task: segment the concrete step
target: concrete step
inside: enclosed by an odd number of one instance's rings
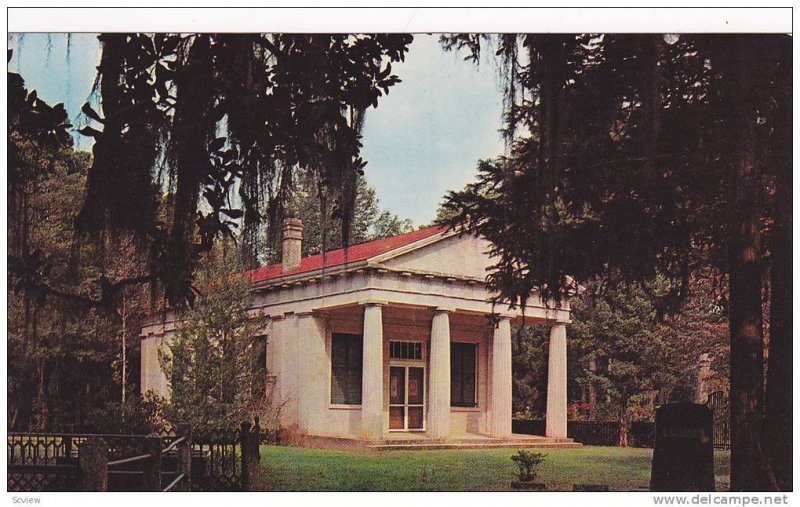
[[[427,450],[450,449],[471,449],[494,448],[549,448],[553,449],[572,448],[581,448],[582,444],[566,439],[556,439],[568,441],[548,441],[543,439],[541,442],[535,440],[503,441],[495,442],[493,441],[476,443],[464,442],[443,442],[439,441],[425,442],[415,442],[368,444],[366,448],[377,450]]]
[[[379,444],[388,445],[421,444],[439,444],[443,443],[452,444],[529,444],[535,445],[537,444],[562,443],[567,444],[575,442],[572,438],[542,437],[526,438],[517,438],[513,437],[507,438],[468,438],[453,438],[445,440],[441,440],[422,438],[419,439],[385,438]]]

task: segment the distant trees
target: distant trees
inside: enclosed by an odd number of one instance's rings
[[[658,289],[659,281],[651,281],[646,288],[637,283],[609,286],[599,277],[584,283],[581,293],[571,297],[572,322],[568,327],[571,418],[581,419],[619,421],[621,445],[626,445],[630,422],[637,420],[652,420],[657,404],[697,398],[699,372],[704,354],[710,359],[711,378],[704,379],[713,387],[727,386],[729,352],[727,338],[727,316],[722,301],[724,295],[713,291],[708,280],[696,276],[692,282],[693,294],[680,310],[670,315],[660,316],[650,291]],[[544,416],[547,371],[547,339],[549,327],[533,325],[519,330],[514,343],[514,411],[521,416],[537,418]]]
[[[114,412],[116,419],[124,418],[120,401],[123,391],[135,392],[138,378],[127,374],[137,363],[138,340],[129,338],[126,351],[118,334],[119,316],[112,305],[98,304],[97,282],[121,273],[132,277],[137,269],[135,256],[117,255],[129,247],[125,237],[109,238],[100,245],[81,244],[74,236],[74,221],[79,211],[91,159],[88,154],[74,152],[63,105],[50,106],[25,88],[21,76],[9,72],[9,125],[8,132],[9,164],[7,251],[8,269],[8,424],[11,429],[45,430],[85,428],[102,413]],[[129,312],[141,304],[136,292],[128,288],[116,294],[127,294]],[[98,261],[101,248],[118,260],[104,264]],[[128,316],[129,328],[136,327],[137,318]],[[128,364],[123,377],[123,354]]]
[[[285,205],[287,212],[302,220],[304,225],[303,231],[302,256],[312,255],[342,247],[341,228],[343,226],[340,218],[326,215],[318,197],[320,188],[310,177],[301,177],[296,183],[290,197]],[[359,176],[356,183],[355,200],[352,219],[350,223],[350,243],[355,244],[396,235],[413,230],[413,224],[410,219],[403,219],[387,210],[381,210],[374,188],[368,184],[365,176]],[[280,261],[281,238],[278,230],[273,235],[266,234],[261,244],[260,253],[263,262],[271,263]]]
[[[508,157],[479,165],[479,182],[451,195],[445,205],[450,225],[491,240],[498,261],[488,280],[503,301],[522,305],[534,291],[557,301],[569,288],[571,276],[580,281],[599,275],[612,280],[644,282],[659,276],[667,288],[654,295],[659,315],[672,314],[688,296],[692,274],[711,269],[727,282],[730,343],[732,490],[790,488],[791,463],[786,444],[768,451],[762,426],[790,443],[791,416],[789,399],[772,387],[764,422],[764,385],[762,289],[769,290],[772,311],[779,317],[770,333],[770,384],[788,386],[791,371],[790,297],[787,283],[764,284],[769,269],[787,269],[790,247],[787,241],[791,156],[786,136],[791,132],[790,105],[791,38],[787,36],[505,34],[492,39],[505,76],[506,133],[511,149]],[[473,58],[490,38],[478,35],[443,37],[445,48],[466,48]]]
[[[713,358],[712,371],[722,369],[715,374],[727,378],[726,364],[728,359],[726,315],[716,298],[695,281],[692,288],[697,291],[680,311],[659,320],[656,307],[647,289],[639,283],[604,289],[600,280],[594,280],[587,285],[583,294],[572,299],[571,305],[573,321],[569,329],[576,382],[595,398],[589,400],[594,418],[620,421],[620,445],[627,445],[628,429],[632,420],[652,420],[657,403],[695,400],[702,354]],[[659,285],[657,280],[650,285]]]

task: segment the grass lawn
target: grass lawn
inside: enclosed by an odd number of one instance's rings
[[[261,457],[263,472],[258,489],[277,491],[508,491],[517,468],[510,458],[517,450],[510,449],[403,451],[339,451],[280,446],[261,446]],[[569,491],[575,483],[608,484],[611,490],[624,491],[639,491],[648,489],[652,449],[589,446],[576,449],[553,449],[543,450],[547,457],[541,467],[538,481],[547,484],[549,490]],[[718,490],[726,490],[729,477],[729,451],[718,451],[714,453]]]

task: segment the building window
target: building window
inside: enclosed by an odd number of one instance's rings
[[[260,335],[253,338],[252,346],[252,363],[251,367],[252,377],[252,394],[254,399],[258,400],[262,400],[266,397],[267,377],[267,335]]]
[[[332,337],[332,345],[331,354],[332,358],[331,381],[331,404],[361,404],[362,398],[362,339],[361,335],[334,333]]]
[[[390,341],[390,359],[421,360],[422,358],[422,342],[396,341]]]
[[[476,383],[477,345],[470,343],[461,343],[453,342],[451,345],[451,406],[462,407],[474,407],[477,405],[476,400]]]

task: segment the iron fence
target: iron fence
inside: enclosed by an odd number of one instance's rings
[[[618,421],[586,421],[572,420],[567,423],[567,436],[582,444],[601,446],[618,446],[620,441],[620,425]],[[628,445],[635,447],[652,447],[654,439],[654,423],[649,421],[635,421],[630,424],[628,431]],[[512,423],[512,432],[522,434],[545,435],[545,420],[526,420],[514,419]]]
[[[105,491],[171,491],[188,489],[189,484],[192,491],[247,491],[250,486],[250,477],[257,466],[260,435],[258,426],[251,428],[250,423],[243,423],[239,430],[205,430],[192,433],[185,429],[158,435],[11,433],[7,435],[7,490],[22,492],[55,491],[79,491],[89,484],[102,484]],[[103,448],[101,470],[105,478],[87,477],[88,472],[81,467],[81,447],[88,442]]]
[[[730,449],[729,409],[728,397],[724,391],[716,391],[709,394],[706,404],[713,414],[713,441],[714,449]]]

